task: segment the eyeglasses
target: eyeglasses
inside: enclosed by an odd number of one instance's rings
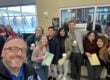
[[[7,47],[9,48],[5,48],[4,50],[8,50],[12,52],[12,53],[16,53],[19,52],[20,49],[22,53],[26,53],[27,49],[25,48],[13,47]]]

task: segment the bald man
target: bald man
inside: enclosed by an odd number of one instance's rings
[[[14,38],[7,40],[4,46],[2,51],[2,55],[0,56],[2,56],[2,60],[0,62],[0,80],[37,80],[37,75],[34,69],[26,64],[25,65],[26,57],[27,48],[26,44],[23,39],[22,39],[18,37]]]

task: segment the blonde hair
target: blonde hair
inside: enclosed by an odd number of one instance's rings
[[[76,25],[76,21],[72,19],[73,20],[69,20],[68,23],[68,24],[71,23],[75,23]]]
[[[41,42],[41,38],[45,36],[46,38],[47,36],[46,35],[42,35],[38,44],[40,50],[42,50],[43,46]],[[48,43],[47,41],[47,44],[45,46],[47,50],[49,50]]]

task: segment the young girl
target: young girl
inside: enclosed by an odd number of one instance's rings
[[[97,40],[97,44],[99,48],[99,56],[100,58],[103,62],[103,64],[107,70],[107,78],[106,76],[107,80],[110,80],[110,41],[104,36],[99,36]]]
[[[85,56],[88,57],[84,60],[86,60],[88,75],[88,80],[100,80],[100,75],[103,67],[99,65],[91,65],[89,60],[87,59],[93,55],[91,54],[96,54],[98,57],[98,48],[96,43],[97,39],[97,35],[96,32],[92,31],[90,32],[86,35],[86,36],[84,40],[84,46]]]
[[[59,65],[59,77],[58,77],[60,80],[67,80],[67,73],[68,73],[68,62],[69,62],[69,58],[72,50],[72,45],[71,45],[71,41],[70,38],[68,38],[66,30],[62,27],[59,29],[59,31],[58,31],[58,38],[60,43],[59,45],[60,45],[60,53],[58,57],[59,57],[59,60],[63,58],[63,54],[65,54],[66,55],[66,59],[63,65]],[[65,72],[63,73],[63,72]],[[64,71],[63,71],[64,70]],[[62,79],[61,79],[62,78]]]
[[[42,61],[44,60],[46,56],[46,52],[48,52],[48,43],[47,36],[43,35],[40,39],[39,43],[38,44],[34,50],[32,54],[31,60],[36,64],[33,64],[33,65],[36,70],[36,71],[40,77],[41,79],[42,80],[48,80],[48,66],[41,65]]]

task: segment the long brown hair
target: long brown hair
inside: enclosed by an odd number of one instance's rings
[[[98,39],[101,39],[103,43],[103,47],[101,49],[100,47],[99,54],[100,59],[105,61],[106,62],[110,61],[108,56],[109,56],[108,48],[109,46],[109,40],[104,36],[99,36]]]

